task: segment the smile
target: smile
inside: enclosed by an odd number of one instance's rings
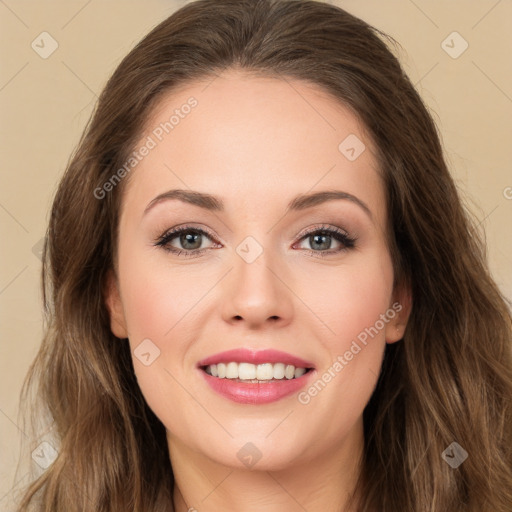
[[[240,382],[256,383],[261,382],[268,382],[285,379],[289,380],[301,377],[304,374],[310,369],[282,363],[265,363],[256,365],[248,362],[231,362],[227,363],[221,363],[209,365],[203,368],[205,372],[213,377],[231,379]]]
[[[215,354],[202,360],[197,363],[197,369],[212,391],[231,401],[244,404],[264,404],[276,401],[298,392],[309,383],[317,372],[313,363],[289,353],[273,349],[253,350],[246,348],[239,348]]]

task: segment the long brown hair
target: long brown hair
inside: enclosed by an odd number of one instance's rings
[[[165,92],[231,67],[271,77],[304,80],[317,84],[359,116],[377,149],[379,167],[385,183],[391,248],[396,281],[410,284],[413,305],[404,339],[387,347],[378,385],[364,412],[364,462],[360,479],[361,511],[454,512],[504,512],[512,510],[512,345],[510,309],[488,272],[483,239],[462,203],[446,165],[435,123],[389,46],[393,39],[336,6],[314,1],[288,0],[201,0],[189,3],[158,25],[125,57],[108,82],[55,195],[44,251],[43,287],[47,321],[45,338],[25,383],[24,396],[34,386],[51,422],[59,457],[27,488],[19,509],[51,512],[104,511],[164,512],[172,509],[173,478],[163,425],[147,406],[135,379],[128,342],[113,336],[103,294],[107,274],[115,265],[118,212],[126,177],[99,197],[97,192],[127,160],[151,111]],[[441,456],[454,441],[469,453],[466,460],[454,469]]]

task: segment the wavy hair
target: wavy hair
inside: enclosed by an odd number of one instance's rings
[[[510,512],[512,508],[512,346],[510,306],[489,275],[483,238],[463,203],[449,173],[434,120],[391,49],[392,38],[335,5],[307,0],[201,0],[188,3],[154,28],[121,62],[107,83],[55,194],[46,238],[42,276],[45,311],[45,336],[24,384],[22,398],[27,403],[30,388],[37,393],[38,413],[49,417],[58,452],[56,460],[25,489],[17,511],[61,512],[96,511],[162,512],[172,510],[173,474],[168,454],[164,427],[147,405],[136,382],[128,342],[113,336],[104,297],[106,276],[115,269],[118,215],[125,178],[101,200],[94,193],[125,163],[153,109],[165,93],[233,67],[257,75],[306,81],[317,85],[356,114],[376,146],[379,168],[386,190],[390,244],[396,283],[408,283],[414,303],[403,340],[387,346],[378,385],[364,411],[364,461],[359,477],[360,511],[406,512]],[[470,456],[455,470],[442,459],[441,453],[455,440]]]

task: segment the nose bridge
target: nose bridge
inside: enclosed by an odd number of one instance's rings
[[[267,247],[254,236],[247,236],[235,247],[233,265],[233,271],[225,299],[225,308],[224,312],[227,320],[235,317],[244,319],[251,323],[263,322],[270,318],[283,320],[289,317],[291,304],[288,289],[285,285],[286,276],[280,275],[282,266],[279,260],[279,252],[272,248]],[[265,241],[269,241],[272,237],[266,236]]]

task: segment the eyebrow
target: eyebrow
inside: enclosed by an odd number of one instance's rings
[[[144,211],[144,215],[156,205],[164,201],[171,200],[176,200],[197,206],[206,210],[220,212],[224,212],[224,202],[219,198],[211,194],[195,191],[180,189],[175,189],[164,192],[153,199],[147,206]],[[346,192],[333,190],[335,191],[323,191],[300,195],[291,200],[288,205],[286,211],[299,211],[307,209],[332,200],[347,200],[359,206],[372,219],[372,212],[366,204],[356,196]]]

